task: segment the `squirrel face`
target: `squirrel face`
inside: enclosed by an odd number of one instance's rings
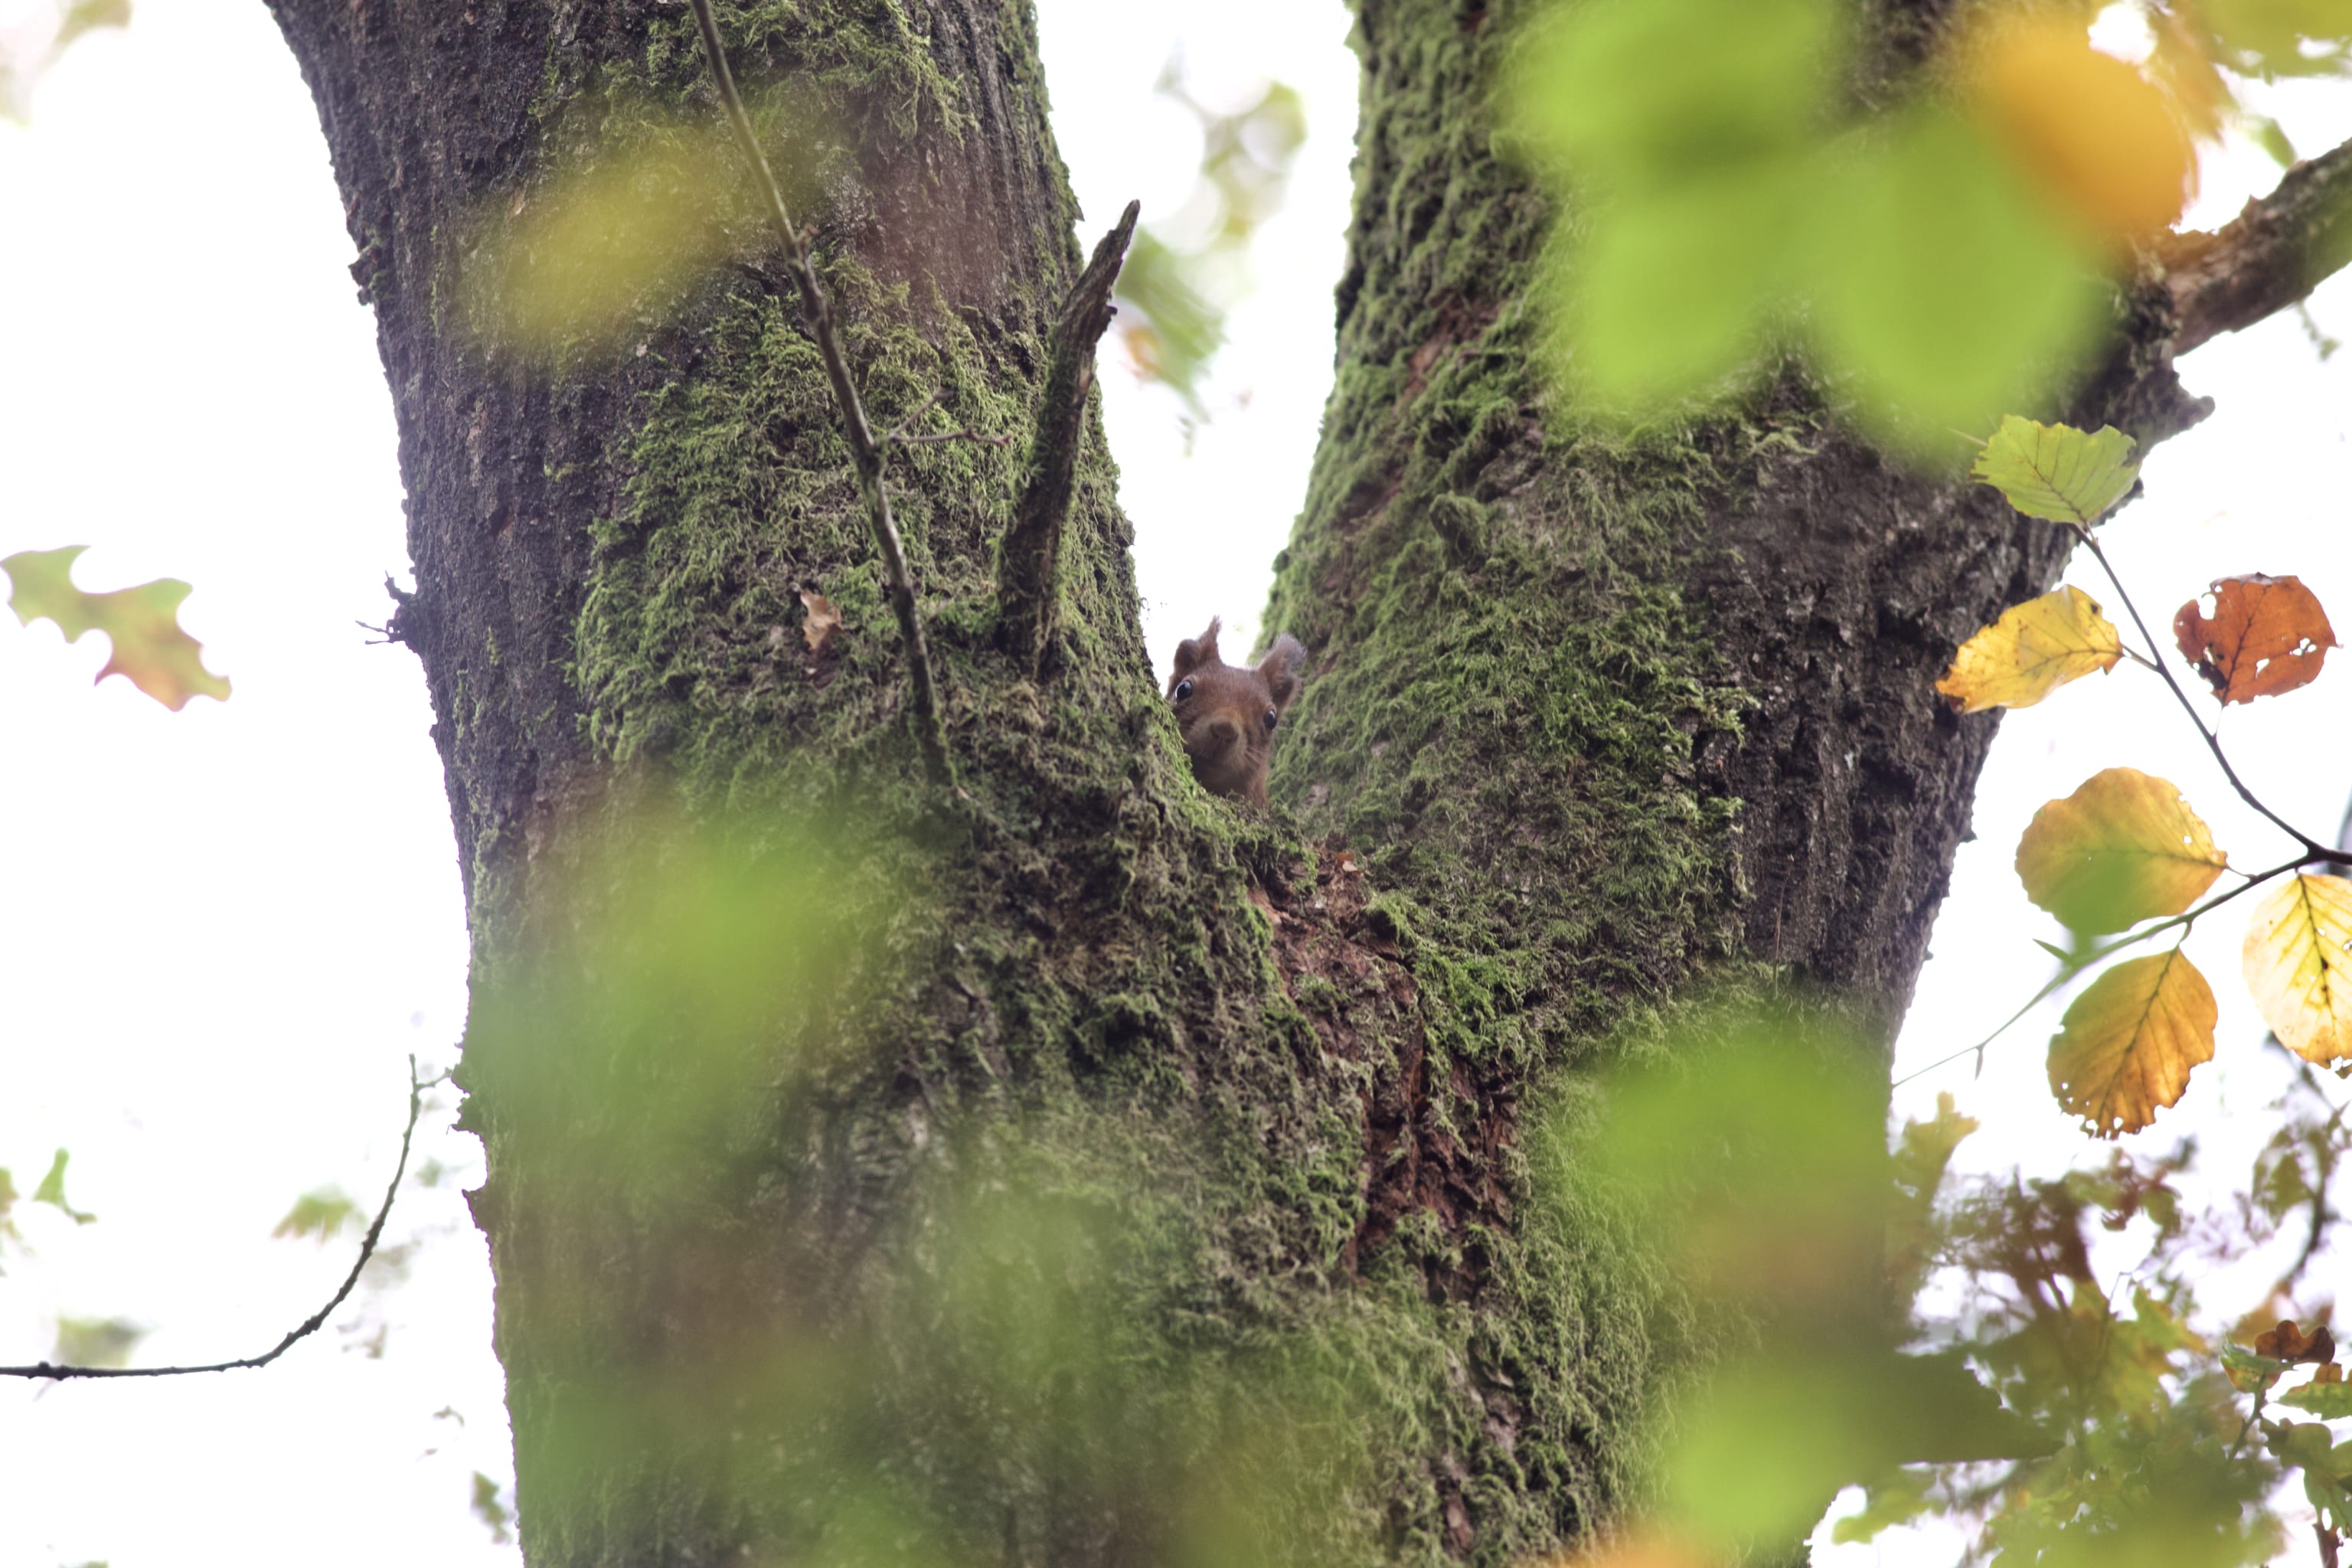
[[[1197,780],[1214,794],[1242,797],[1258,805],[1266,805],[1265,781],[1273,738],[1282,714],[1298,692],[1304,648],[1293,637],[1282,635],[1257,667],[1225,665],[1216,647],[1222,618],[1213,618],[1202,636],[1179,644],[1167,691],[1179,722],[1184,747]]]

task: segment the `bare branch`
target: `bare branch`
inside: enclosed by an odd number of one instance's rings
[[[2249,202],[2236,219],[2219,230],[2171,236],[2158,249],[2178,325],[2170,342],[2173,354],[2184,354],[2222,332],[2241,330],[2301,300],[2319,283],[2352,260],[2352,142],[2290,168],[2269,195]]]
[[[782,245],[799,291],[803,322],[817,345],[844,423],[879,552],[883,558],[913,688],[913,720],[927,770],[934,784],[949,784],[951,779],[932,665],[917,601],[911,571],[892,513],[884,479],[886,444],[875,435],[840,344],[831,305],[814,271],[806,237],[793,224],[780,187],[755,135],[732,76],[708,0],[690,0],[713,77],[737,141],[757,179],[772,226]]]
[[[1100,241],[1068,297],[1055,326],[1045,390],[1039,405],[1026,478],[1013,517],[1001,544],[998,572],[1003,644],[1034,668],[1042,668],[1054,640],[1062,539],[1072,502],[1076,460],[1083,442],[1087,395],[1095,382],[1096,349],[1114,313],[1109,300],[1139,215],[1139,203],[1130,201],[1115,227]]]
[[[269,1351],[251,1357],[209,1364],[122,1368],[40,1363],[26,1366],[0,1366],[0,1376],[50,1381],[179,1376],[261,1368],[276,1361],[297,1342],[315,1332],[349,1296],[376,1248],[404,1174],[422,1107],[422,1095],[428,1083],[417,1078],[415,1058],[411,1057],[408,1117],[394,1173],[351,1270],[327,1303],[289,1332]]]

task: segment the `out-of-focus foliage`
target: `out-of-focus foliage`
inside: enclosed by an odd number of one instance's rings
[[[69,1151],[60,1147],[55,1152],[49,1167],[32,1195],[32,1201],[54,1206],[74,1221],[77,1226],[85,1226],[95,1222],[98,1215],[75,1208],[68,1200],[65,1192],[65,1177],[69,1160]]]
[[[44,4],[37,1],[12,21],[0,24],[0,119],[24,123],[29,119],[33,91],[39,79],[75,40],[96,29],[128,26],[131,15],[131,0],[65,0]]]
[[[1203,139],[1200,172],[1193,192],[1175,212],[1145,225],[1135,236],[1116,288],[1119,341],[1137,373],[1169,385],[1184,399],[1194,419],[1206,416],[1202,383],[1210,361],[1223,342],[1226,313],[1249,289],[1248,249],[1259,227],[1280,209],[1307,128],[1301,99],[1293,88],[1273,81],[1233,108],[1213,107],[1194,96],[1180,59],[1169,62],[1157,91],[1197,116]]]
[[[2352,1447],[2307,1418],[2352,1419],[2331,1335],[2281,1323],[2335,1215],[2330,1188],[2352,1134],[2307,1072],[2274,1108],[2281,1128],[2243,1185],[2238,1213],[2193,1212],[2180,1197],[2192,1148],[2157,1157],[2123,1152],[2051,1179],[1951,1177],[1951,1154],[1976,1127],[1945,1095],[1933,1120],[1907,1123],[1885,1152],[1870,1054],[1837,1029],[1791,1015],[1718,1020],[1674,1041],[1664,1067],[1620,1079],[1580,1174],[1656,1237],[1679,1282],[1664,1310],[1713,1325],[1721,1360],[1664,1413],[1661,1485],[1652,1511],[1576,1561],[1612,1568],[1715,1568],[1783,1556],[1844,1486],[1860,1487],[1863,1504],[1834,1522],[1835,1540],[1856,1542],[1926,1521],[1969,1534],[1963,1560],[2058,1567],[2254,1568],[2309,1528],[2306,1503],[2331,1527],[2351,1504]],[[2220,1266],[2302,1237],[2300,1251],[2249,1319],[2211,1321],[2197,1289]],[[2277,1393],[2296,1363],[2314,1365],[2311,1382]]]
[[[61,1317],[58,1321],[53,1359],[62,1364],[118,1368],[126,1364],[132,1351],[152,1331],[121,1318],[93,1319]]]
[[[710,834],[637,816],[575,845],[563,837],[540,856],[551,944],[537,965],[478,992],[467,1070],[486,1095],[516,1082],[497,1137],[539,1187],[545,1244],[501,1253],[501,1289],[569,1303],[552,1336],[507,1346],[522,1388],[561,1390],[562,1412],[541,1423],[519,1484],[555,1515],[663,1455],[782,1560],[841,1564],[1068,1560],[1113,1520],[1153,1563],[1242,1565],[1313,1561],[1298,1542],[1349,1493],[1347,1455],[1360,1448],[1328,1390],[1292,1377],[1278,1345],[1170,1358],[1135,1289],[1157,1237],[1132,1220],[1150,1173],[1084,1159],[1059,1132],[988,1117],[973,1129],[919,1095],[887,1133],[838,1117],[844,1086],[898,1070],[906,1042],[887,1032],[886,998],[909,984],[896,955],[923,921],[927,856],[861,818],[732,822]],[[836,1170],[864,1170],[863,1141],[904,1136],[924,1152],[914,1165],[890,1205],[812,1185],[801,1150],[826,1148]],[[1008,1546],[1007,1498],[1027,1532]]]
[[[111,657],[96,679],[121,674],[154,700],[176,712],[197,694],[226,701],[230,694],[230,683],[203,668],[200,644],[182,629],[177,621],[178,605],[194,591],[187,583],[167,579],[103,594],[89,594],[71,583],[71,565],[87,546],[70,546],[52,551],[21,552],[0,560],[0,569],[12,582],[10,606],[25,626],[43,618],[55,622],[70,643],[90,630],[105,632],[111,645]]]
[[[348,1226],[363,1221],[365,1215],[358,1203],[337,1188],[329,1187],[303,1194],[272,1230],[272,1237],[279,1239],[310,1237],[323,1246]]]
[[[2239,0],[2191,8],[2148,0],[2140,7],[2157,41],[2146,62],[2129,63],[2092,47],[2093,3],[1988,5],[1971,9],[1924,70],[1855,93],[1854,10],[1842,0],[1561,0],[1537,26],[1507,88],[1518,148],[1558,191],[1566,217],[1554,244],[1555,368],[1586,409],[1628,419],[1735,394],[1787,349],[1802,349],[1874,436],[1921,458],[1947,452],[1951,430],[1987,430],[2005,410],[2046,405],[2080,374],[2106,313],[2107,277],[2129,268],[2132,247],[2174,225],[2196,183],[2196,142],[2240,122],[2228,76],[2340,69],[2352,12],[2338,0]]]

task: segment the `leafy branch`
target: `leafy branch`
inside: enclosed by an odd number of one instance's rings
[[[394,1170],[381,1204],[363,1237],[357,1258],[338,1289],[323,1306],[285,1334],[272,1348],[257,1355],[206,1364],[130,1368],[40,1363],[29,1365],[0,1366],[0,1376],[43,1381],[181,1376],[267,1367],[297,1343],[318,1331],[351,1294],[378,1245],[405,1170],[423,1103],[424,1089],[442,1081],[445,1075],[421,1080],[413,1057],[409,1058],[410,1087],[408,1114]]]

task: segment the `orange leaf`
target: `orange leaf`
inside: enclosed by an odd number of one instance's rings
[[[2051,1045],[2047,1069],[2052,1089],[2064,1110],[2084,1119],[2086,1131],[2107,1138],[2147,1128],[2158,1111],[2178,1102],[2195,1067],[2212,1058],[2218,1008],[2209,984],[2178,948],[2123,963],[2106,971],[2070,1005]]]
[[[2265,897],[2252,917],[2242,950],[2244,976],[2262,1016],[2284,1044],[2309,1061],[2325,1064],[2352,1055],[2352,884],[2336,878],[2298,873]]]
[[[2257,1353],[2290,1363],[2310,1362],[2326,1363],[2333,1360],[2335,1345],[2330,1329],[2323,1323],[2307,1334],[2299,1327],[2295,1320],[2286,1319],[2256,1336],[2254,1345]]]
[[[2014,866],[2030,899],[2075,931],[2100,933],[2122,931],[2144,920],[2184,912],[2210,888],[2228,861],[2214,845],[2208,827],[2168,782],[2126,767],[2098,773],[2068,797],[2043,805],[2020,840]]]
[[[2036,704],[2057,687],[2093,671],[2108,669],[2122,657],[2119,637],[2095,600],[2070,585],[2011,609],[1963,644],[1937,689],[1964,713],[2000,706],[2019,708]]]
[[[2009,18],[1987,30],[1971,51],[1970,94],[1976,111],[1995,129],[2021,164],[2057,204],[2104,241],[2119,244],[2164,231],[2178,219],[2195,184],[2196,163],[2192,140],[2174,99],[2131,65],[2093,47],[2082,19],[2049,16]]]
[[[2224,704],[2287,692],[2306,684],[2320,674],[2327,648],[2338,646],[2322,605],[2298,578],[2255,574],[2219,580],[2212,587],[2213,612],[2209,619],[2199,598],[2183,605],[2173,620],[2177,644]]]
[[[71,546],[54,551],[20,552],[0,561],[13,585],[9,604],[25,626],[43,617],[55,621],[70,643],[92,629],[106,632],[111,645],[111,657],[96,679],[121,674],[152,698],[176,712],[194,696],[204,695],[226,701],[230,694],[230,682],[205,670],[201,661],[201,645],[177,625],[176,609],[193,590],[186,583],[167,579],[96,595],[75,588],[70,580],[71,564],[86,547]]]
[[[831,600],[820,593],[803,589],[798,594],[805,612],[803,626],[803,636],[811,654],[822,652],[844,626],[843,618]]]

